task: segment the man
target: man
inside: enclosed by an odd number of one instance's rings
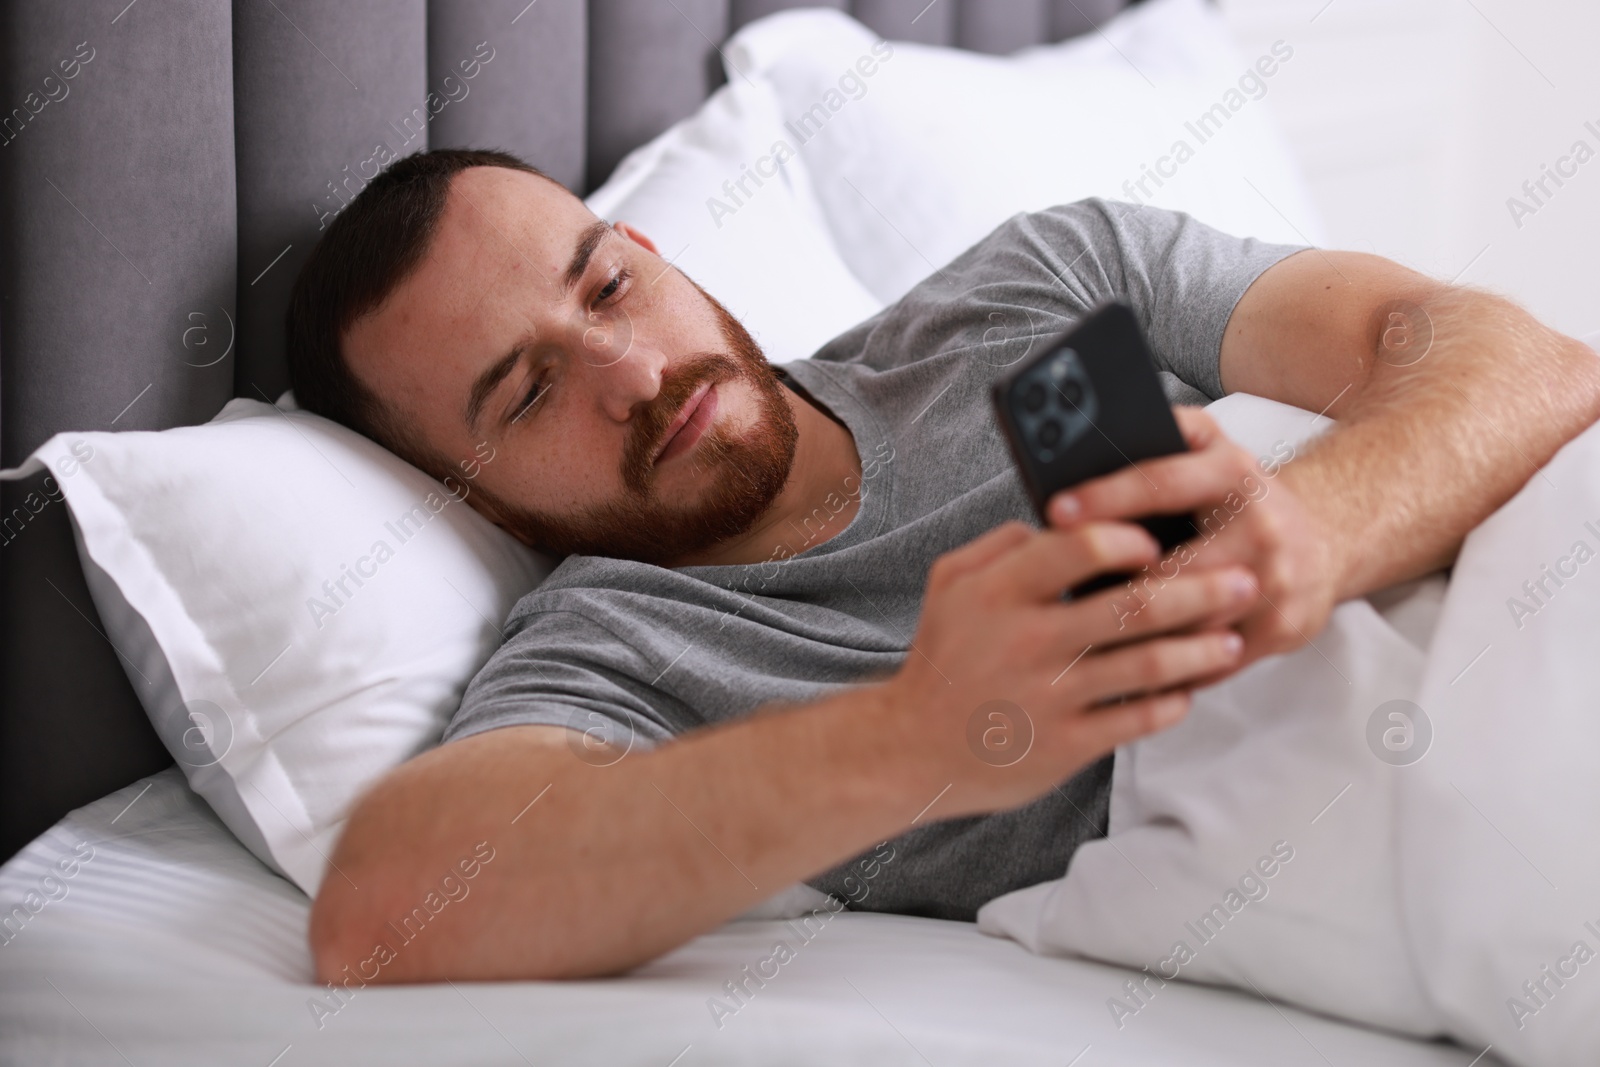
[[[380,980],[552,978],[612,974],[652,958],[801,881],[864,908],[965,919],[996,894],[1061,875],[1075,845],[1104,831],[1112,750],[1182,718],[1190,690],[1315,637],[1335,603],[1448,565],[1465,534],[1600,413],[1600,370],[1592,352],[1499,298],[1440,284],[1375,256],[1235,240],[1176,213],[1091,200],[1014,218],[881,313],[778,374],[740,325],[625,222],[607,226],[564,188],[500,153],[441,151],[406,158],[372,182],[330,227],[299,279],[287,320],[294,384],[300,404],[351,425],[437,476],[473,472],[471,504],[528,544],[568,558],[512,612],[506,642],[470,685],[441,745],[392,772],[356,806],[312,912],[311,937],[319,977],[332,981],[482,842],[493,850],[465,903],[446,909],[382,968]],[[1340,425],[1275,473],[1270,490],[1169,561],[1131,519],[1154,512],[1215,511],[1260,470],[1196,408],[1176,409],[1192,451],[1115,473],[1054,500],[1049,528],[1039,532],[986,405],[993,379],[1099,302],[1128,300],[1150,336],[1170,399],[1197,402],[1242,390],[1328,414]],[[1091,574],[1159,566],[1160,588],[1130,608],[1125,588],[1064,603],[1059,594]],[[992,759],[985,730],[1032,732],[1021,759]]]

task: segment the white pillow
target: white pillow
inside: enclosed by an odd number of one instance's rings
[[[366,787],[391,768],[437,743],[467,683],[501,641],[499,627],[516,601],[548,573],[549,565],[464,503],[480,468],[469,466],[448,488],[363,437],[328,420],[293,408],[286,395],[281,407],[235,398],[208,424],[156,432],[60,433],[44,443],[10,477],[49,467],[65,493],[94,603],[153,724],[194,788],[254,854],[314,896],[350,806]]]
[[[790,144],[801,150],[843,259],[881,301],[891,302],[1013,214],[1093,196],[1142,201],[1187,212],[1227,233],[1289,243],[1317,242],[1322,230],[1312,202],[1262,99],[1295,53],[1290,42],[1261,57],[1237,55],[1221,14],[1206,0],[1148,0],[1114,19],[1099,33],[1001,58],[946,48],[878,41],[872,32],[838,11],[813,9],[782,12],[744,27],[724,48],[730,79],[770,83],[779,98]],[[1182,139],[1193,152],[1180,163],[1173,147]],[[1202,131],[1199,117],[1215,105],[1221,108]],[[1169,171],[1170,177],[1147,178],[1146,167]]]
[[[1600,625],[1600,511],[1599,424],[1568,444],[1524,489],[1468,536],[1447,585],[1440,574],[1340,605],[1312,648],[1268,659],[1198,694],[1183,724],[1118,750],[1111,794],[1110,837],[1077,850],[1065,877],[1002,896],[979,909],[979,929],[1012,937],[1038,952],[1079,954],[1143,969],[1133,988],[1108,988],[1107,1009],[1118,1029],[1135,1026],[1170,978],[1225,983],[1368,1024],[1424,1036],[1443,1034],[1521,1065],[1592,1065],[1600,1039],[1600,783],[1593,766],[1600,747],[1600,663],[1592,653]],[[1236,393],[1211,407],[1226,431],[1261,454],[1277,454],[1266,438],[1312,426],[1312,415]],[[1542,581],[1545,589],[1531,597],[1522,583]]]
[[[768,85],[737,77],[711,95],[697,112],[625,158],[610,179],[585,201],[599,217],[634,224],[657,244],[660,253],[719,300],[748,329],[774,364],[807,357],[835,336],[881,309],[882,305],[856,278],[834,247],[802,160],[781,147],[785,135],[776,97]]]

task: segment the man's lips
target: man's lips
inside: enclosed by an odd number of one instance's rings
[[[663,438],[663,444],[652,463],[658,465],[692,448],[711,425],[717,410],[717,395],[713,382],[707,382],[696,390],[685,403],[669,427]]]

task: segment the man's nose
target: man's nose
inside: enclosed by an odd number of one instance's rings
[[[588,370],[605,413],[616,422],[625,422],[633,417],[641,406],[655,399],[661,388],[663,372],[667,362],[665,355],[637,338],[629,338],[625,347],[607,344],[597,349],[594,345],[586,346]],[[608,338],[608,343],[618,339]]]

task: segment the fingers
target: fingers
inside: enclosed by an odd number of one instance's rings
[[[1082,484],[1052,499],[1046,511],[1053,526],[1067,527],[1090,520],[1125,519],[1157,514],[1179,514],[1231,500],[1230,513],[1242,505],[1241,501],[1262,499],[1269,487],[1250,454],[1223,438],[1213,427],[1196,434],[1196,439],[1211,433],[1209,445],[1194,451],[1148,460]]]
[[[1172,408],[1174,416],[1187,443],[1192,450],[1202,450],[1224,436],[1217,422],[1203,407],[1188,405],[1177,405]]]
[[[1285,611],[1270,603],[1241,622],[1237,629],[1245,638],[1248,646],[1257,657],[1273,654],[1297,648],[1311,640],[1320,630],[1325,621],[1313,623],[1308,620],[1305,626],[1300,625]]]
[[[1086,763],[1113,751],[1120,746],[1176,724],[1188,713],[1191,698],[1187,692],[1180,691],[1155,695],[1089,712],[1069,721],[1065,729],[1071,731],[1073,747],[1083,752]]]
[[[1115,696],[1136,693],[1152,693],[1182,685],[1186,687],[1236,666],[1242,654],[1244,639],[1230,629],[1175,637],[1156,638],[1084,657],[1062,676],[1057,687],[1066,687],[1073,704],[1094,703]]]
[[[1105,590],[1083,600],[1062,605],[1057,617],[1063,646],[1078,642],[1104,646],[1119,644],[1197,624],[1211,623],[1239,617],[1259,599],[1260,593],[1252,573],[1246,568],[1234,566],[1211,570],[1201,570],[1160,581],[1158,585]]]
[[[1179,514],[1215,504],[1232,495],[1242,499],[1259,499],[1267,490],[1266,482],[1257,470],[1254,460],[1241,450],[1216,448],[1146,461],[1076,487],[1070,494],[1075,497],[1078,519],[1066,518],[1064,525],[1074,521],[1136,518],[1154,514]],[[1072,506],[1064,501],[1051,501],[1050,514],[1054,523],[1059,515],[1070,515]]]
[[[1161,547],[1149,533],[1135,524],[1109,522],[1087,524],[1071,531],[1047,530],[1036,532],[1029,539],[994,557],[987,577],[996,596],[1012,601],[1054,602],[1064,590],[1096,574],[1112,571],[1137,570],[1156,561]]]
[[[970,542],[938,557],[930,568],[928,586],[930,591],[941,589],[960,577],[982,569],[1001,556],[1016,549],[1034,535],[1035,531],[1019,520],[1001,524]]]
[[[1242,652],[1227,665],[1215,671],[1186,680],[1181,687],[1186,691],[1194,692],[1218,683],[1235,674],[1260,658],[1248,638],[1245,638]],[[1241,633],[1242,627],[1234,628],[1232,632]]]

